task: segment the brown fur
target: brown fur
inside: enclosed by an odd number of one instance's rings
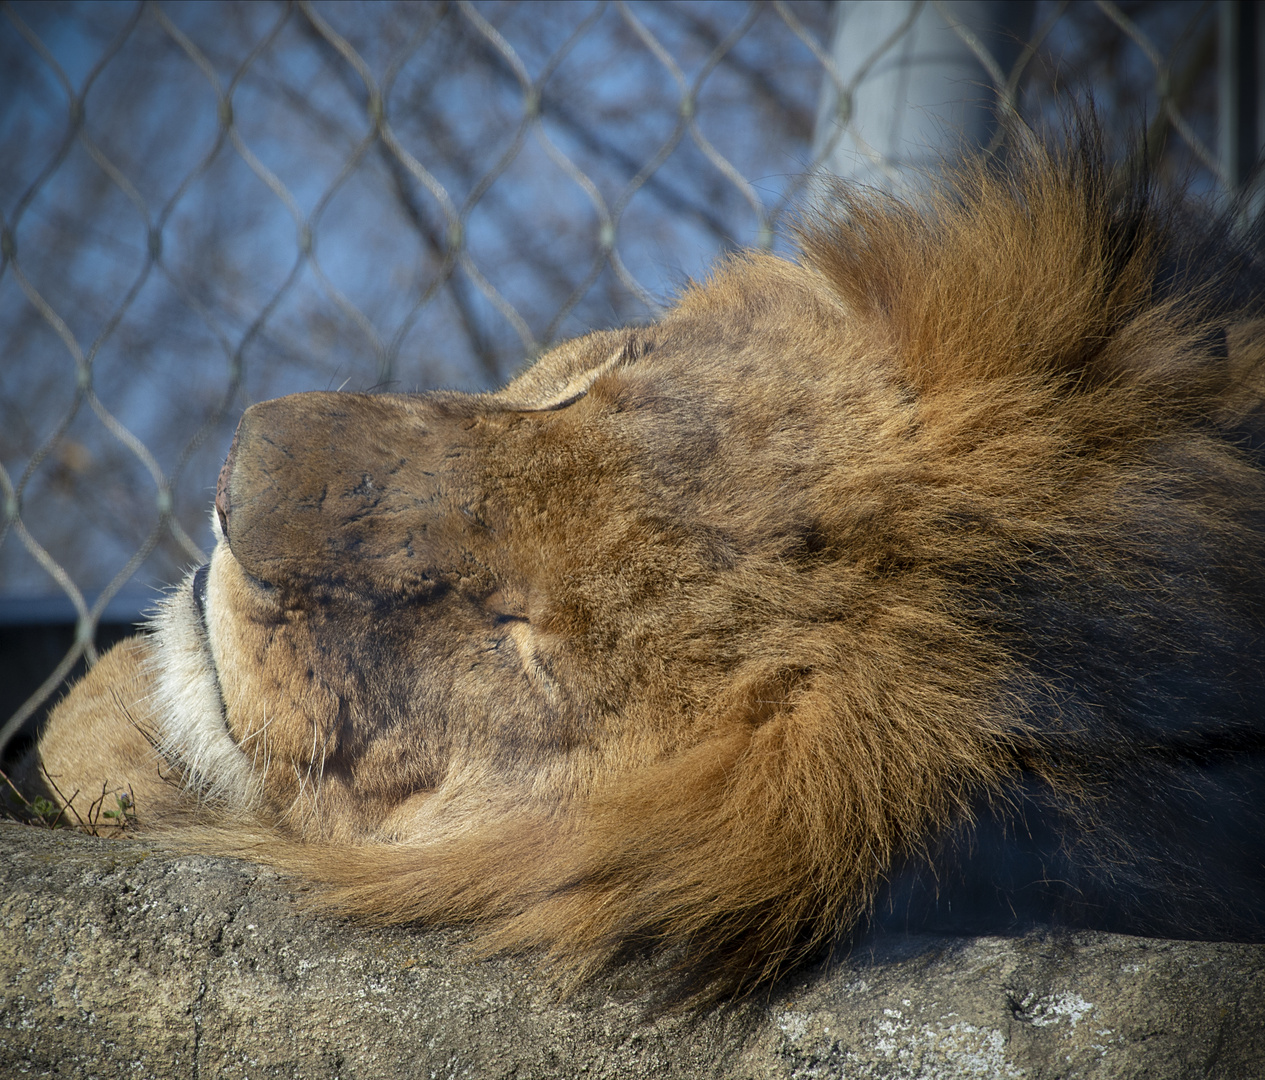
[[[1251,308],[1225,312],[1214,303],[1241,280],[1209,272],[1139,188],[1115,187],[1090,149],[1060,158],[1029,148],[1007,169],[971,165],[916,203],[845,189],[804,226],[799,264],[753,253],[730,259],[651,327],[591,335],[561,346],[496,395],[301,395],[255,406],[243,418],[216,500],[227,532],[210,567],[205,623],[228,731],[261,784],[253,800],[224,798],[243,829],[211,841],[327,884],[339,909],[379,921],[477,920],[492,947],[544,947],[581,975],[640,942],[676,946],[692,991],[722,994],[774,976],[865,916],[888,875],[959,823],[1038,792],[1101,863],[1131,849],[1130,834],[1113,832],[1113,794],[1179,763],[1254,751],[1260,730],[1263,473],[1250,445],[1260,401],[1261,350]],[[103,716],[103,684],[165,644],[129,644],[94,670],[57,713],[38,753],[80,787],[157,776],[155,760],[82,762],[83,726],[161,725],[141,695]],[[138,815],[154,823],[190,804],[208,783],[168,738],[164,766],[188,773],[185,793],[147,782]],[[1198,892],[1204,869],[1175,854],[1155,889]]]

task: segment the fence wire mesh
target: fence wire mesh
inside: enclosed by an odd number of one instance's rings
[[[0,599],[54,593],[70,599],[78,622],[74,643],[9,719],[8,731],[45,706],[77,661],[96,662],[98,625],[111,602],[166,583],[207,556],[207,505],[239,411],[250,402],[305,388],[489,388],[562,335],[653,317],[680,283],[735,246],[786,247],[784,228],[815,173],[848,139],[882,169],[892,165],[861,138],[853,105],[862,82],[899,53],[924,5],[954,27],[986,74],[967,90],[1035,122],[1056,117],[1069,100],[1094,96],[1113,153],[1149,155],[1159,178],[1213,196],[1230,181],[1217,149],[1217,4],[1039,2],[1008,6],[1023,28],[996,51],[945,3],[921,5],[884,41],[836,35],[839,11],[827,3],[566,2],[417,3],[4,4],[0,19],[0,334]]]

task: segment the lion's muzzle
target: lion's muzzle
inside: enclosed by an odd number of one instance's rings
[[[439,581],[459,566],[479,518],[465,495],[474,444],[470,418],[450,415],[434,399],[308,392],[257,404],[244,413],[217,485],[216,508],[224,536],[236,560],[254,579],[273,586],[306,588],[318,583],[344,586],[359,594],[384,594],[396,599]]]

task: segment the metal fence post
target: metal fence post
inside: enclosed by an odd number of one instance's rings
[[[999,98],[1031,27],[1034,4],[1020,0],[838,0],[830,53],[845,91],[840,95],[831,81],[825,82],[815,133],[816,149],[825,148],[839,124],[845,129],[822,164],[825,170],[838,176],[887,187],[900,184],[911,173],[929,168],[957,146],[987,146],[995,131]]]
[[[1265,55],[1265,14],[1258,3],[1239,0],[1220,0],[1218,11],[1218,147],[1223,176],[1233,192],[1240,192],[1251,182],[1265,143],[1265,81],[1262,77],[1261,65]],[[1260,211],[1261,195],[1259,189],[1249,200],[1249,211]]]

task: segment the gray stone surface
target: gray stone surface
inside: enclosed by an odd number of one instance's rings
[[[1265,1077],[1265,946],[1184,943],[1092,934],[1004,939],[907,939],[802,976],[761,1002],[700,1017],[645,1017],[636,992],[656,976],[653,965],[631,966],[561,1002],[533,959],[469,960],[461,931],[368,930],[306,913],[287,882],[246,862],[171,854],[144,842],[109,841],[0,823],[0,1076],[301,1078],[600,1077],[1096,1078]]]

